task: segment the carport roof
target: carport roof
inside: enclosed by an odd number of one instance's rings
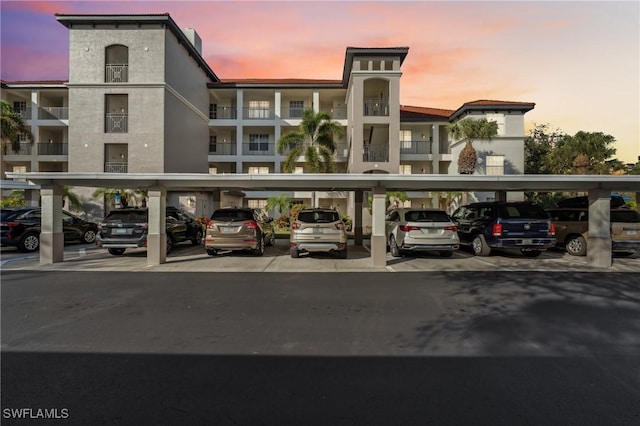
[[[235,190],[321,190],[332,191],[366,189],[381,187],[391,191],[400,190],[445,191],[467,190],[472,191],[586,191],[592,189],[620,191],[640,192],[640,176],[578,175],[501,175],[497,176],[477,175],[436,175],[432,174],[418,175],[382,174],[219,174],[216,175],[191,173],[124,173],[42,172],[14,173],[8,172],[7,177],[15,179],[24,179],[43,186],[55,184],[82,187],[102,187],[145,188],[162,187],[173,191],[218,189]]]

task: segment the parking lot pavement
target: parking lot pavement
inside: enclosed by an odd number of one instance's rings
[[[597,268],[588,266],[586,257],[571,256],[560,250],[548,250],[537,258],[527,258],[516,252],[495,251],[489,257],[477,257],[465,248],[458,250],[449,258],[440,257],[437,253],[425,253],[396,258],[387,253],[387,266],[383,268],[372,268],[367,240],[364,247],[354,246],[350,239],[348,259],[339,259],[330,254],[313,254],[294,259],[289,256],[288,240],[278,240],[275,246],[267,247],[263,256],[256,257],[248,253],[230,252],[215,256],[207,256],[203,245],[195,246],[188,244],[175,245],[165,264],[147,266],[145,249],[128,249],[123,256],[112,256],[105,250],[89,245],[69,245],[65,247],[64,262],[48,265],[40,265],[38,253],[26,254],[17,252],[10,248],[2,248],[0,263],[2,270],[16,270],[119,271],[200,272],[372,272],[471,271],[579,271],[640,272],[640,254],[614,257],[612,268]]]

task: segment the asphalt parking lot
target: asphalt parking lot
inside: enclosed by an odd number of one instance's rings
[[[38,253],[26,254],[17,252],[14,248],[2,248],[0,264],[3,270],[50,270],[73,271],[100,270],[104,271],[217,272],[372,272],[469,271],[577,271],[640,272],[640,253],[629,256],[614,256],[612,268],[599,268],[587,266],[587,257],[570,256],[561,250],[549,250],[537,258],[525,258],[517,252],[495,251],[488,257],[478,257],[473,255],[469,249],[461,248],[450,258],[442,258],[436,253],[425,253],[399,258],[387,254],[387,266],[383,268],[372,268],[367,239],[363,247],[354,246],[350,239],[348,259],[339,259],[329,254],[313,254],[294,259],[289,256],[288,240],[279,239],[274,246],[266,248],[263,257],[256,257],[248,253],[230,252],[215,256],[207,256],[203,245],[180,244],[175,246],[166,263],[159,265],[146,265],[146,249],[128,249],[123,256],[112,256],[106,250],[90,245],[69,244],[65,247],[64,262],[48,265],[40,265]]]

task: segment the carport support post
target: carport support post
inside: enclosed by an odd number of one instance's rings
[[[38,207],[39,205],[39,201],[40,191],[35,189],[25,189],[24,192],[25,206],[30,207]]]
[[[158,265],[166,262],[166,188],[162,187],[150,188],[148,191],[148,226],[147,249],[147,265]]]
[[[362,218],[363,198],[364,192],[361,190],[356,190],[354,198],[354,219],[352,224],[354,232],[354,246],[363,246],[363,237]]]
[[[611,190],[592,189],[588,191],[589,209],[589,232],[587,244],[587,264],[591,266],[600,267],[612,267],[612,247],[610,231],[610,214]]]
[[[386,267],[386,248],[385,225],[385,202],[386,192],[385,188],[379,187],[374,187],[372,191],[373,192],[372,219],[371,254],[373,267]]]
[[[507,200],[507,192],[505,191],[501,191],[501,190],[499,191],[495,191],[495,201],[502,202],[506,202]]]
[[[62,223],[62,211],[63,189],[61,185],[54,184],[50,185],[43,185],[40,191],[42,207],[41,212],[40,253],[40,264],[50,264],[62,262],[64,257],[64,235]]]

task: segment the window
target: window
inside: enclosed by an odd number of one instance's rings
[[[249,208],[256,208],[265,209],[267,204],[267,200],[263,199],[249,199],[247,200],[248,204],[247,204]]]
[[[400,146],[402,150],[410,150],[412,145],[411,143],[412,133],[411,135],[411,130],[400,130],[399,135]]]
[[[249,151],[268,151],[269,146],[269,138],[268,134],[249,134]]]
[[[504,175],[504,156],[486,156],[486,175]]]
[[[209,167],[209,174],[210,174],[214,175],[218,173],[217,167]]]
[[[412,172],[412,166],[410,165],[402,165],[402,163],[399,167],[399,174],[404,175],[410,175]]]
[[[117,83],[128,82],[128,47],[121,45],[112,45],[105,48],[105,83]]]
[[[217,153],[217,135],[210,135],[209,142],[209,152],[210,154],[214,154]]]
[[[498,128],[497,135],[500,136],[504,136],[505,134],[505,115],[503,114],[499,114],[495,113],[497,114],[486,114],[486,117],[487,121],[494,121],[498,124]]]
[[[14,101],[13,104],[13,111],[22,115],[24,115],[26,111],[27,107],[26,106],[26,101]]]
[[[293,100],[289,102],[290,116],[292,118],[298,118],[302,117],[304,109],[304,102],[302,101],[297,100]]]
[[[217,117],[217,104],[209,104],[209,118],[212,119],[216,119]]]
[[[269,172],[269,167],[249,167],[248,169],[248,173],[251,174],[268,174]]]
[[[105,108],[106,112],[105,121],[105,133],[128,133],[128,95],[116,94],[107,94],[105,97]]]
[[[258,119],[265,118],[269,118],[269,110],[270,106],[269,101],[249,101],[249,114],[248,118]]]

